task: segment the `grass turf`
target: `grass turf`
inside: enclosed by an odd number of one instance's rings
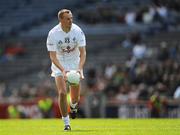
[[[14,120],[10,119],[12,120],[0,120],[0,135],[180,135],[180,119],[81,119],[71,120],[71,124],[72,130],[68,132],[63,131],[64,126],[62,121],[58,119],[38,119],[34,120],[30,119],[22,120]]]

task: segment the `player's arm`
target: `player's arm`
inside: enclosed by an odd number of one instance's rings
[[[62,72],[64,77],[66,77],[66,73],[63,67],[58,60],[56,56],[56,51],[49,51],[49,55],[51,60],[54,65],[56,65],[56,67],[58,67],[61,71]]]
[[[83,47],[79,47],[80,55],[79,69],[81,76],[82,80],[84,78],[83,73],[83,69],[86,59],[86,48],[84,45]]]
[[[50,30],[50,33],[49,31],[46,44],[47,46],[47,50],[49,51],[49,55],[52,63],[57,66],[62,73],[65,79],[66,79],[66,75],[65,71],[63,67],[58,60],[56,56],[56,44],[57,44],[53,34]]]
[[[79,69],[83,69],[86,59],[86,48],[84,47],[79,47],[80,54],[80,58]]]
[[[79,28],[77,32],[78,46],[80,54],[80,60],[78,69],[79,73],[80,71],[81,79],[84,79],[83,73],[83,69],[86,59],[86,40],[84,32]]]

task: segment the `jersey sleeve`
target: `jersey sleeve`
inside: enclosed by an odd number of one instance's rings
[[[78,35],[78,46],[81,47],[86,46],[86,40],[84,32],[80,29],[79,28]]]
[[[46,44],[48,52],[49,51],[56,51],[56,44],[54,39],[53,38],[52,34],[50,32],[48,35]]]

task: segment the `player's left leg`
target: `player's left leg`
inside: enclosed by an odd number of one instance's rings
[[[76,86],[71,86],[70,89],[71,102],[70,103],[71,117],[73,119],[75,119],[77,114],[78,107],[78,103],[80,98],[80,84]]]

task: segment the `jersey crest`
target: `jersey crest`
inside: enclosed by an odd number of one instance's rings
[[[74,36],[73,41],[74,42],[76,42],[76,38]]]

